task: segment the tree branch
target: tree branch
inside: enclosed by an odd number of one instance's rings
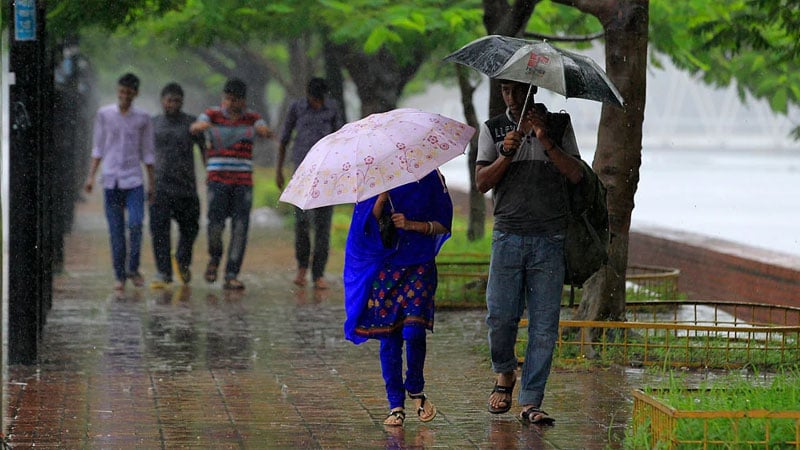
[[[517,36],[525,27],[528,22],[535,7],[542,0],[515,0],[511,5],[505,0],[483,0],[484,10],[484,25],[489,33],[510,36]]]
[[[618,6],[619,0],[550,0],[554,3],[572,7],[577,9],[587,14],[600,18],[602,14],[606,14],[610,11],[616,10]]]
[[[234,70],[233,70],[217,55],[211,49],[202,47],[191,47],[190,51],[194,53],[208,64],[212,70],[221,74],[228,78],[235,76]]]

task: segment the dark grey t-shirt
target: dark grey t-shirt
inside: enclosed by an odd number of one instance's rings
[[[296,131],[292,148],[292,162],[298,167],[309,151],[319,140],[342,127],[344,123],[342,112],[338,104],[334,99],[326,98],[322,108],[316,110],[310,107],[307,98],[294,100],[288,108],[280,140],[282,144],[287,145],[291,139],[293,131]]]
[[[502,180],[493,188],[494,212],[494,229],[519,235],[532,236],[547,236],[563,232],[566,227],[566,204],[565,179],[545,154],[543,145],[532,134],[526,138],[514,157]],[[495,136],[503,136],[515,127],[507,115],[497,116],[482,124],[480,130],[477,160],[477,165],[489,165],[497,159],[502,140],[496,141]],[[576,157],[580,157],[571,122],[567,121],[563,134],[560,138],[561,148],[567,153]]]
[[[155,190],[157,194],[163,194],[180,197],[196,197],[197,193],[194,162],[194,143],[202,143],[202,136],[194,136],[189,133],[189,126],[195,121],[195,117],[181,112],[175,117],[160,115],[153,118],[153,123],[155,138]]]

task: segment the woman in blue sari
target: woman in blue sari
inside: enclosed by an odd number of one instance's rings
[[[426,352],[426,330],[433,330],[434,318],[434,299],[437,283],[435,259],[442,245],[450,236],[453,207],[444,179],[439,171],[435,170],[418,181],[401,186],[356,204],[346,245],[344,275],[346,320],[344,324],[345,337],[357,345],[370,339],[380,339],[380,360],[390,411],[383,424],[390,426],[402,426],[405,419],[404,401],[406,392],[415,401],[418,415],[422,422],[433,420],[437,410],[424,393],[424,364]],[[403,381],[403,341],[406,345],[406,377]]]

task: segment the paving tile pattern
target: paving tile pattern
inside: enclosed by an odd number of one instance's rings
[[[82,215],[68,240],[66,273],[56,279],[54,301],[44,329],[40,365],[10,367],[4,385],[4,430],[13,448],[162,449],[183,448],[319,448],[323,449],[392,448],[492,448],[593,449],[618,448],[631,414],[631,389],[647,382],[645,373],[617,368],[592,371],[554,371],[543,406],[558,420],[556,426],[544,429],[522,425],[510,414],[495,416],[486,412],[486,400],[493,381],[486,355],[484,311],[438,311],[435,332],[429,335],[425,390],[440,411],[435,420],[424,425],[415,418],[412,401],[406,402],[410,413],[403,429],[382,426],[387,408],[375,341],[356,346],[342,339],[342,291],[332,262],[332,290],[295,289],[291,282],[294,272],[290,236],[285,229],[253,229],[242,279],[248,287],[244,292],[223,292],[219,283],[208,285],[198,276],[189,286],[160,291],[128,288],[124,296],[113,295],[106,232],[89,210]],[[205,263],[205,241],[197,242],[194,273],[201,274]],[[149,241],[145,241],[143,268],[151,268]]]

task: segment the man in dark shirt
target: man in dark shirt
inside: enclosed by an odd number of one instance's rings
[[[532,95],[537,87],[512,81],[500,80],[501,90],[507,111],[481,124],[476,165],[476,185],[481,193],[493,190],[494,210],[494,225],[488,283],[486,288],[488,337],[492,368],[498,376],[488,402],[488,411],[496,414],[510,411],[518,363],[514,348],[521,316],[526,308],[529,316],[528,337],[518,398],[521,408],[520,417],[525,423],[548,424],[554,421],[541,407],[558,331],[561,298],[564,276],[564,237],[566,226],[566,183],[576,184],[584,177],[572,125],[567,115],[548,113],[543,104],[534,104]]]
[[[290,105],[281,135],[276,170],[276,184],[281,191],[285,185],[282,169],[285,159],[287,145],[292,137],[292,133],[296,130],[293,146],[292,161],[296,168],[316,142],[327,135],[339,129],[344,124],[343,115],[336,100],[324,98],[328,87],[322,78],[312,78],[307,85],[307,98],[296,100]],[[316,289],[326,289],[327,285],[324,278],[324,274],[329,252],[330,233],[333,207],[329,206],[305,211],[295,206],[295,250],[298,268],[294,283],[299,286],[305,286],[308,267],[311,259],[310,230],[312,224],[314,231],[314,248],[311,278]]]
[[[161,99],[163,114],[152,118],[155,136],[155,196],[150,208],[150,227],[157,272],[151,288],[163,288],[172,282],[173,270],[177,273],[184,285],[190,281],[193,246],[199,230],[200,209],[195,177],[194,144],[199,145],[201,156],[205,162],[203,138],[190,134],[190,125],[195,121],[195,117],[182,112],[184,94],[180,84],[171,83],[162,88]],[[171,242],[170,229],[173,218],[177,222],[179,234],[176,252],[171,259]]]

